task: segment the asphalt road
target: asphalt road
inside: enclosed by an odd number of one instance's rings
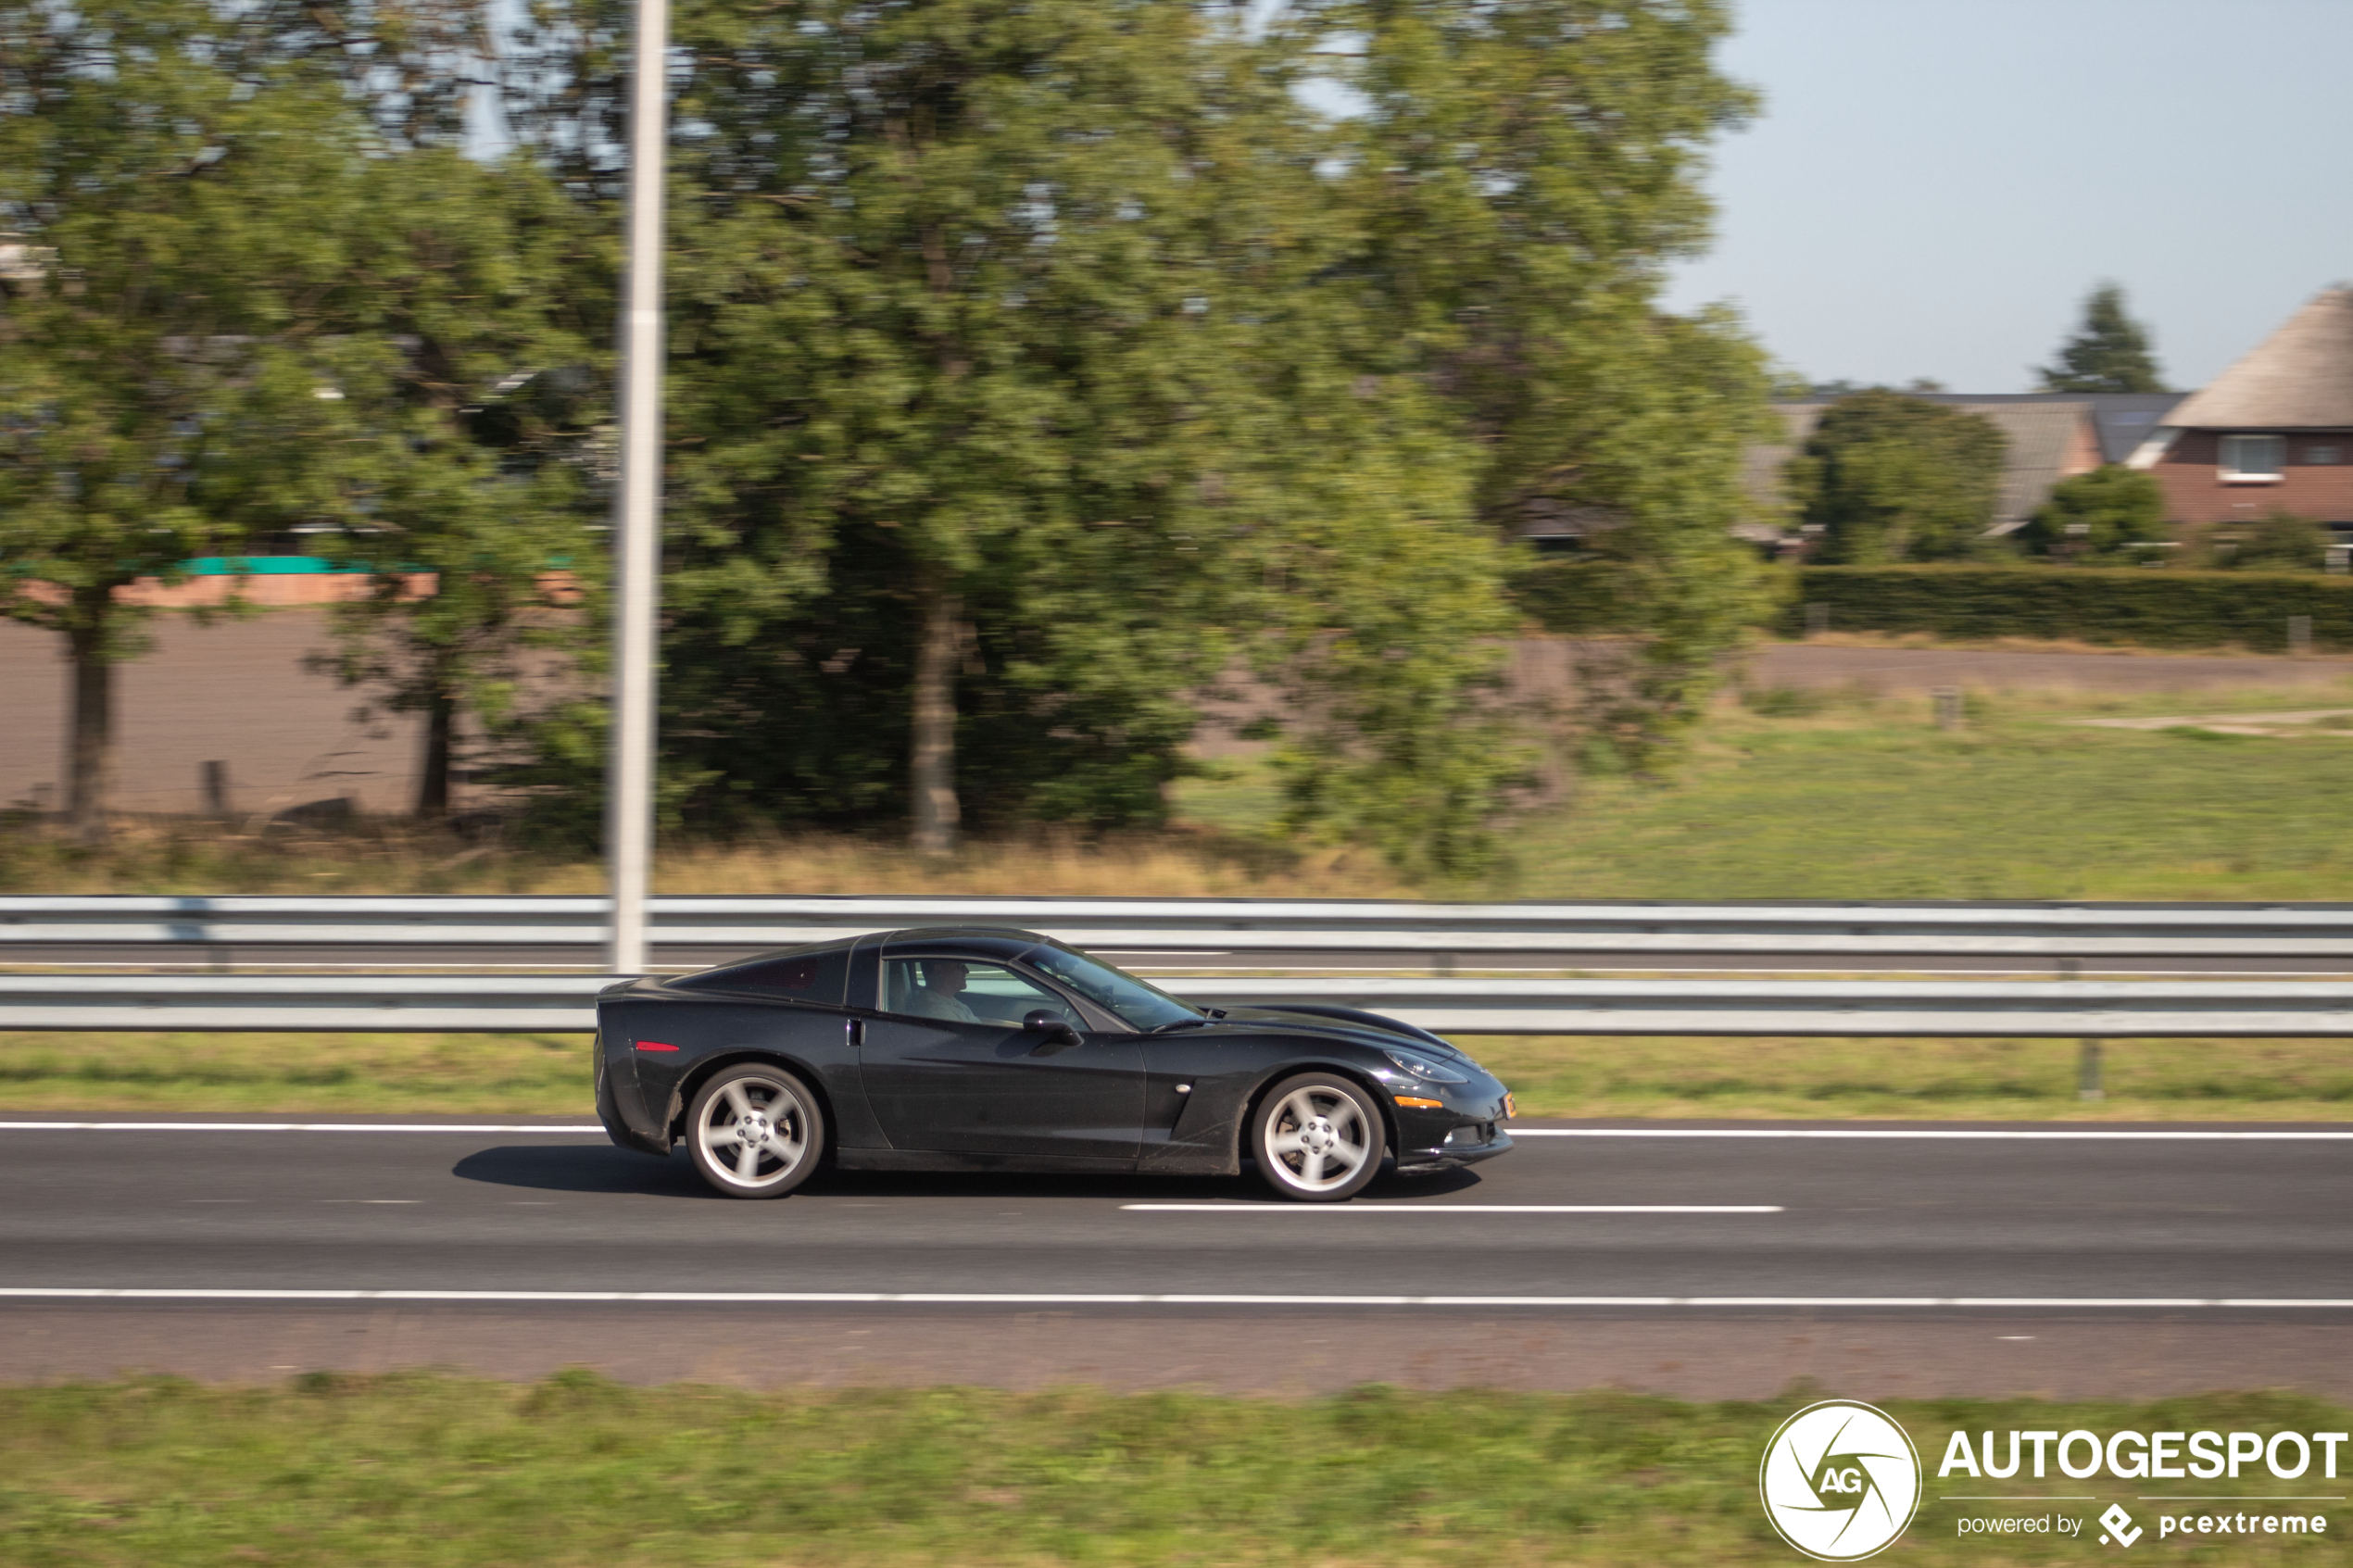
[[[577,1362],[647,1382],[980,1382],[1311,1392],[1375,1380],[1429,1387],[1635,1387],[1693,1397],[1767,1397],[1799,1380],[1853,1394],[2176,1394],[2207,1387],[2288,1387],[2353,1398],[2353,1222],[2343,1204],[2353,1152],[2346,1128],[2140,1129],[1723,1126],[1522,1128],[1522,1148],[1463,1176],[1385,1183],[1343,1210],[1267,1204],[1253,1181],[830,1173],[774,1205],[711,1198],[680,1157],[659,1162],[544,1123],[430,1131],[200,1131],[182,1124],[132,1128],[0,1128],[0,1381],[104,1376],[142,1368],[233,1381],[424,1364],[530,1378]]]
[[[2353,1138],[1793,1138],[1538,1135],[1471,1173],[1389,1182],[1345,1207],[1268,1203],[1255,1180],[827,1173],[784,1201],[734,1202],[708,1193],[679,1152],[665,1163],[610,1147],[600,1136],[510,1132],[326,1132],[0,1130],[0,1287],[1188,1296],[1653,1299],[2346,1300],[2353,1321]]]
[[[644,1377],[1130,1382],[1318,1387],[1365,1380],[1637,1386],[1749,1396],[1843,1367],[1850,1392],[2294,1385],[2345,1393],[2353,1316],[2353,1137],[2051,1135],[2048,1127],[1969,1136],[1629,1135],[1535,1136],[1472,1174],[1387,1183],[1344,1208],[1267,1204],[1253,1181],[828,1173],[782,1202],[737,1203],[708,1195],[683,1159],[648,1160],[585,1135],[523,1131],[0,1130],[0,1378],[92,1375],[134,1364],[237,1377],[307,1366],[454,1363],[523,1374],[580,1360]],[[697,1300],[615,1301],[613,1293],[695,1294]]]

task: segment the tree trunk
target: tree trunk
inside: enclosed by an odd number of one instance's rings
[[[423,760],[416,809],[417,817],[427,822],[443,820],[448,815],[452,739],[457,701],[447,686],[437,677],[426,708]]]
[[[960,601],[926,571],[918,591],[919,622],[913,682],[911,780],[913,815],[912,847],[923,855],[947,855],[956,848],[961,813],[955,788],[955,712],[954,674],[960,646]]]
[[[80,841],[92,847],[105,843],[113,790],[112,662],[107,657],[107,615],[111,607],[109,591],[100,590],[107,598],[97,605],[78,605],[77,624],[68,632],[72,684],[67,812],[69,822]]]

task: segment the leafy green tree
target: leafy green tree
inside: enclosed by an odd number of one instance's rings
[[[113,782],[113,667],[140,651],[145,608],[127,593],[144,579],[178,582],[183,560],[233,546],[249,527],[269,526],[268,479],[321,390],[309,352],[294,332],[288,302],[323,282],[321,235],[350,215],[339,203],[361,149],[334,83],[296,66],[245,60],[234,20],[190,0],[92,0],[70,8],[0,3],[0,222],[17,232],[31,260],[7,286],[0,335],[0,610],[62,636],[73,671],[66,806],[85,838],[103,837]]]
[[[1195,719],[1189,695],[1244,659],[1291,697],[1283,751],[1295,831],[1378,842],[1406,862],[1462,868],[1480,853],[1480,829],[1525,771],[1493,695],[1508,612],[1499,540],[1531,506],[1607,508],[1630,617],[1646,627],[1619,703],[1642,736],[1688,721],[1716,661],[1762,608],[1755,565],[1730,539],[1740,450],[1764,418],[1765,367],[1729,318],[1667,318],[1655,305],[1665,265],[1705,237],[1701,149],[1750,102],[1709,63],[1725,15],[1712,4],[1298,5],[1254,32],[1239,6],[944,0],[876,7],[818,0],[787,12],[711,0],[683,7],[672,320],[664,797],[686,822],[912,820],[917,843],[937,849],[963,825],[1046,817],[1093,822],[1153,820]],[[542,14],[577,50],[517,124],[582,194],[610,193],[618,12],[608,5]],[[1346,39],[1369,112],[1337,123],[1302,109],[1291,89]],[[550,740],[586,757],[586,728]]]
[[[2131,546],[2158,543],[2165,537],[2163,491],[2153,476],[2114,463],[2058,482],[2047,501],[2017,533],[2018,543],[2033,553],[2087,563],[2110,563],[2142,558]]]
[[[1608,678],[1592,681],[1601,721],[1625,749],[1649,756],[1695,719],[1722,659],[1766,611],[1759,563],[1729,532],[1748,508],[1739,482],[1743,449],[1771,433],[1769,369],[1727,312],[1671,318],[1655,304],[1668,262],[1704,247],[1711,211],[1698,178],[1709,142],[1753,113],[1755,98],[1716,69],[1712,52],[1730,25],[1722,4],[1606,0],[1365,0],[1305,8],[1302,24],[1326,48],[1361,60],[1350,79],[1368,98],[1369,112],[1345,127],[1350,194],[1365,232],[1364,272],[1381,282],[1398,364],[1435,377],[1476,457],[1475,503],[1489,524],[1507,533],[1540,507],[1567,507],[1617,520],[1602,537],[1618,622],[1642,631]]]
[[[2055,392],[2149,394],[2166,392],[2145,329],[2128,315],[2121,286],[2108,282],[2098,286],[2085,302],[2083,320],[2074,336],[2061,346],[2055,365],[2038,370],[2044,390]]]
[[[334,306],[343,328],[331,347],[337,395],[313,410],[302,460],[280,474],[279,501],[317,526],[333,527],[327,552],[371,570],[369,594],[336,608],[337,652],[322,662],[388,711],[422,714],[425,737],[416,812],[428,820],[447,814],[462,714],[494,734],[513,729],[526,666],[557,667],[596,635],[592,596],[602,582],[602,558],[584,527],[597,486],[592,429],[607,406],[602,378],[593,376],[610,305],[610,270],[580,209],[538,170],[519,162],[488,169],[449,150],[431,147],[373,159],[363,173],[362,220],[344,236],[345,261]]]
[[[1805,522],[1824,529],[1821,558],[1826,563],[1860,565],[1964,558],[1977,550],[1993,518],[2007,441],[1998,429],[1980,415],[1877,388],[1839,400],[1824,410],[1789,476]]]
[[[1248,139],[1285,84],[1252,73],[1240,38],[1192,7],[1101,0],[957,0],[877,11],[844,2],[776,12],[720,4],[682,10],[678,37],[703,63],[678,110],[711,132],[679,148],[679,181],[692,194],[674,232],[672,379],[672,455],[664,731],[689,818],[717,824],[749,815],[851,822],[904,810],[922,848],[948,849],[963,826],[1031,816],[1109,822],[1153,815],[1192,719],[1182,693],[1214,677],[1232,653],[1221,596],[1246,554],[1248,433],[1234,430],[1254,340],[1247,293],[1219,253],[1227,231],[1265,218],[1218,209],[1234,187],[1217,173],[1282,157]]]

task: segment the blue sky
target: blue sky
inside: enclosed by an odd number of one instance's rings
[[[1678,267],[1668,302],[1732,301],[1780,363],[1808,377],[1899,384],[1928,376],[1958,392],[2022,392],[2079,318],[2082,296],[2103,277],[2122,282],[2173,386],[2194,387],[2211,378],[2321,287],[2353,276],[2353,194],[2345,173],[2353,146],[2353,0],[1739,0],[1739,32],[1719,56],[1726,70],[1765,92],[1764,116],[1718,145],[1709,185],[1719,204],[1718,241],[1706,257]]]

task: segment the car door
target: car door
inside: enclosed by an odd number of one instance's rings
[[[1133,1160],[1139,1152],[1144,1085],[1141,1047],[1133,1035],[1086,1031],[1076,1039],[1046,1036],[1021,1026],[1026,1014],[1043,1008],[1083,1030],[1085,1020],[1064,997],[1006,964],[893,947],[882,960],[881,1015],[864,1022],[860,1074],[868,1104],[894,1148],[1043,1158]]]

